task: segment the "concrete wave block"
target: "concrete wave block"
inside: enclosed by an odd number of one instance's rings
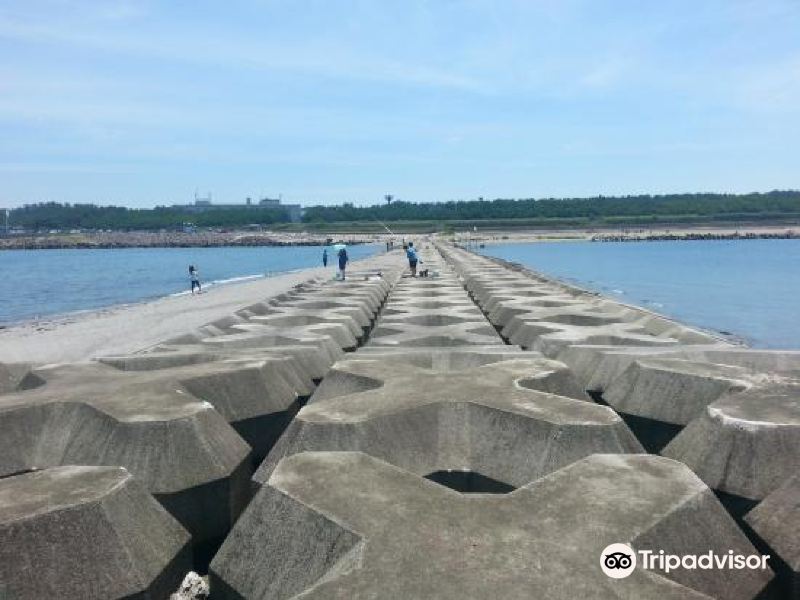
[[[563,348],[555,358],[568,364],[587,391],[603,392],[636,360],[644,358],[682,358],[688,360],[723,363],[729,365],[736,364],[729,361],[709,361],[704,358],[705,350],[727,347],[719,344],[703,346],[669,345],[665,346],[630,346],[574,344]]]
[[[250,469],[250,448],[212,404],[193,395],[188,389],[194,385],[211,393],[210,381],[194,380],[187,375],[198,366],[169,372],[123,372],[102,364],[76,364],[37,369],[33,372],[47,383],[34,389],[0,396],[0,475],[31,469],[72,464],[124,466],[192,533],[198,555],[221,540],[247,501]],[[217,372],[219,388],[214,394],[222,409],[229,399],[222,392],[230,382],[224,370]],[[208,376],[205,365],[201,365],[201,372]]]
[[[762,541],[767,544],[771,553],[776,557],[777,574],[780,579],[782,597],[793,599],[800,598],[800,475],[795,475],[769,495],[745,517],[745,521],[749,524]]]
[[[381,322],[385,323],[392,322],[404,322],[410,318],[413,324],[420,324],[427,319],[439,316],[448,317],[454,322],[462,322],[471,321],[486,322],[483,314],[470,302],[465,301],[460,303],[450,302],[450,303],[431,301],[427,302],[399,301],[390,300],[384,307],[380,315]]]
[[[122,370],[152,370],[152,364],[163,361],[167,366],[181,366],[185,364],[197,364],[229,359],[246,359],[257,360],[270,357],[279,358],[289,357],[292,361],[291,370],[296,372],[298,379],[304,383],[297,387],[308,391],[302,395],[310,395],[316,382],[324,376],[331,364],[331,357],[325,349],[311,345],[292,345],[290,340],[283,340],[287,343],[261,348],[240,348],[230,347],[214,350],[203,344],[193,344],[172,346],[168,345],[159,345],[145,353],[125,357],[124,363],[116,360],[116,357],[103,357],[98,360]]]
[[[463,306],[473,305],[465,294],[463,289],[457,288],[456,286],[448,287],[443,286],[438,288],[425,288],[417,289],[399,284],[396,290],[393,291],[388,302],[416,303],[419,302],[444,302],[459,303]]]
[[[495,284],[490,287],[479,290],[472,286],[467,286],[473,299],[484,311],[489,312],[496,304],[496,298],[511,298],[518,302],[535,302],[543,300],[560,300],[565,302],[576,301],[574,296],[554,287],[538,285],[527,280],[515,285],[511,284],[501,285]]]
[[[311,301],[345,301],[351,306],[356,305],[366,307],[373,314],[379,309],[393,284],[391,279],[384,278],[379,280],[363,281],[330,281],[307,285],[274,297],[267,301],[251,305],[237,312],[238,316],[249,318],[256,315],[263,315],[267,314],[276,307]]]
[[[622,321],[639,321],[643,333],[659,337],[672,339],[687,344],[708,344],[720,341],[719,336],[682,325],[672,320],[649,311],[607,300],[557,281],[539,276],[532,272],[519,269],[519,273],[514,274],[515,268],[512,264],[496,264],[486,268],[487,259],[481,257],[477,260],[461,259],[462,266],[456,269],[464,273],[465,285],[477,302],[488,312],[493,308],[493,297],[501,296],[515,300],[515,291],[524,292],[527,284],[533,293],[544,292],[561,295],[566,298],[580,299],[590,306],[623,313]],[[520,315],[514,309],[510,309],[512,318]],[[494,319],[498,316],[489,315],[493,323],[497,324]],[[505,321],[499,326],[506,327]],[[463,264],[470,264],[469,269]]]
[[[265,331],[262,326],[258,330],[207,338],[193,341],[188,345],[195,345],[199,342],[207,351],[218,353],[233,350],[262,350],[279,349],[285,346],[312,346],[322,352],[326,362],[330,365],[344,355],[342,348],[331,336],[320,333],[315,333],[308,331],[290,331],[285,329],[278,331]],[[179,345],[174,342],[167,345]]]
[[[360,349],[355,356],[358,359],[381,360],[389,360],[439,372],[448,372],[468,369],[505,360],[543,358],[537,353],[527,352],[523,354],[519,347],[504,345],[456,348],[418,348],[410,349],[374,346],[368,346]]]
[[[345,351],[353,351],[358,347],[359,341],[346,324],[330,322],[322,322],[306,325],[297,325],[275,326],[267,325],[254,321],[248,323],[237,325],[236,330],[253,335],[296,336],[313,335],[330,337],[338,349]]]
[[[542,357],[536,353],[524,353],[517,347],[503,346],[492,346],[452,348],[418,348],[410,349],[376,346],[362,348],[352,360],[365,361],[379,361],[385,364],[403,364],[437,373],[446,373],[462,371],[506,360],[528,360]],[[375,375],[365,376],[359,374],[371,368],[360,365],[353,369],[349,369],[350,361],[341,361],[330,373],[317,389],[310,402],[315,402],[382,386],[383,367],[377,367]],[[551,365],[551,369],[538,369],[536,373],[549,379],[552,390],[562,395],[579,399],[588,399],[564,365],[548,361],[543,361],[539,364]],[[563,375],[559,379],[552,377],[554,370]]]
[[[311,310],[286,308],[275,314],[254,317],[248,322],[278,328],[306,327],[310,325],[331,324],[340,324],[351,334],[356,346],[364,339],[365,332],[361,325],[353,318],[347,315]],[[347,344],[352,346],[352,342],[348,337]]]
[[[44,598],[57,598],[67,600],[112,599],[129,599],[156,600],[168,597],[191,567],[188,532],[161,507],[124,468],[66,466],[0,479],[0,597],[18,600],[40,600]]]
[[[512,319],[500,332],[501,336],[511,344],[519,345],[525,348],[531,348],[536,339],[544,334],[559,333],[565,331],[565,327],[554,323],[541,322],[537,320],[529,321],[523,318],[528,315],[521,315]]]
[[[558,354],[556,358],[570,367],[585,389],[594,392],[602,392],[638,358],[665,355],[667,351],[663,348],[657,347],[632,347],[605,345],[572,344],[563,348]]]
[[[688,357],[697,360],[734,365],[742,367],[754,372],[768,372],[785,373],[796,377],[800,370],[800,351],[780,350],[758,350],[719,343],[712,346],[686,348],[684,352]]]
[[[521,316],[538,310],[555,308],[564,309],[579,309],[585,306],[584,302],[560,295],[540,295],[534,298],[520,298],[509,295],[498,295],[492,297],[483,307],[490,321],[496,326],[502,328],[506,327],[515,316]]]
[[[629,543],[636,549],[661,549],[678,555],[733,551],[744,554],[756,552],[708,488],[681,464],[663,458],[643,455],[593,455],[505,495],[459,493],[360,452],[307,452],[283,459],[237,524],[212,563],[210,573],[214,596],[222,599],[421,598],[503,599],[646,598],[679,599],[719,597],[734,600],[752,599],[772,577],[769,570],[650,571],[637,568],[628,578],[617,580],[606,577],[598,567],[603,549],[610,543]]]
[[[800,385],[794,380],[778,379],[736,394],[729,395],[708,406],[700,417],[693,420],[661,453],[684,463],[712,488],[744,499],[761,500],[797,473],[800,466]]]
[[[376,311],[381,307],[391,288],[391,284],[385,280],[371,285],[362,283],[346,282],[335,282],[335,285],[329,285],[313,294],[318,298],[324,298],[339,300],[347,300],[352,299],[352,301],[361,300],[367,303],[371,310]]]
[[[441,287],[437,281],[417,280],[399,284],[392,293],[387,307],[412,305],[422,303],[444,303],[444,308],[434,308],[393,315],[390,310],[386,318],[381,317],[372,332],[368,345],[373,346],[404,347],[454,347],[466,345],[489,345],[496,344],[500,341],[495,330],[467,298],[463,290],[455,286],[451,287],[452,291],[446,291],[448,286]],[[453,309],[454,305],[474,312],[464,313]]]
[[[41,385],[45,382],[32,373],[32,365],[25,363],[0,363],[0,394],[15,392],[34,388]]]
[[[603,311],[592,306],[583,304],[566,307],[544,308],[531,308],[527,312],[513,316],[501,330],[504,337],[511,339],[526,325],[535,325],[540,324],[544,326],[561,327],[596,327],[615,324],[626,325],[626,329],[631,329],[624,313],[618,312]]]
[[[357,358],[337,363],[307,404],[298,414],[254,476],[255,482],[264,482],[281,457],[303,451],[332,450],[360,450],[422,475],[451,470],[475,472],[505,484],[520,485],[594,452],[642,452],[642,448],[618,415],[606,407],[567,396],[583,394],[563,363],[533,358],[499,361],[460,370],[432,370],[394,359],[366,360]]]
[[[272,314],[279,314],[285,311],[308,311],[301,314],[313,314],[325,316],[330,314],[337,315],[344,315],[353,318],[363,329],[367,329],[371,327],[376,316],[376,312],[370,309],[366,302],[362,302],[357,300],[353,302],[346,302],[329,299],[310,299],[306,300],[296,300],[274,307]]]
[[[385,305],[381,315],[388,309],[394,309],[407,311],[414,310],[456,310],[461,311],[470,309],[474,309],[474,305],[466,300],[462,294],[458,295],[450,295],[446,298],[401,298],[395,299],[390,296]]]
[[[244,361],[255,363],[267,360],[271,363],[280,365],[278,376],[289,384],[301,398],[309,396],[315,388],[315,371],[321,371],[320,377],[328,369],[326,364],[323,369],[314,366],[320,356],[316,349],[309,347],[296,346],[283,348],[280,352],[273,350],[246,352],[232,352],[216,354],[186,347],[171,350],[161,348],[156,351],[143,354],[101,357],[97,359],[100,363],[109,365],[123,371],[149,371],[225,361],[231,362]]]
[[[603,400],[619,412],[673,424],[685,425],[702,414],[707,406],[727,394],[737,393],[749,388],[748,372],[740,367],[702,363],[680,359],[649,358],[636,360],[603,392]]]
[[[230,332],[235,325],[247,322],[247,319],[236,315],[221,318],[206,324],[197,329],[198,333],[204,336],[210,336],[223,335]]]
[[[521,344],[525,348],[530,348],[539,351],[546,356],[553,358],[557,357],[564,348],[573,344],[633,346],[650,346],[664,348],[674,347],[679,343],[675,340],[659,338],[651,335],[636,333],[627,326],[619,325],[613,325],[590,328],[571,328],[562,332],[544,334],[536,337],[531,345]]]

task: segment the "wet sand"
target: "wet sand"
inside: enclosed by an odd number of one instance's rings
[[[296,285],[315,277],[328,278],[333,276],[333,269],[313,268],[287,274],[245,282],[212,287],[202,294],[170,296],[146,302],[113,306],[107,308],[26,322],[0,330],[0,362],[60,363],[84,361],[104,355],[128,353],[138,351],[232,313],[246,306],[284,292]],[[367,264],[368,259],[353,262],[355,268]]]

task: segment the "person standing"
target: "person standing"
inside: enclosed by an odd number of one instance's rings
[[[323,267],[327,267],[328,259],[327,247],[323,249],[322,259]]]
[[[343,247],[339,250],[338,255],[338,260],[340,275],[341,280],[345,281],[345,272],[347,263],[349,259],[347,253],[346,248]]]
[[[410,268],[412,277],[416,277],[417,264],[419,260],[412,242],[409,242],[407,246],[406,253]]]
[[[194,294],[195,292],[195,286],[200,294],[201,292],[201,286],[199,278],[199,274],[197,270],[193,265],[189,265],[189,275],[191,283],[191,293]]]

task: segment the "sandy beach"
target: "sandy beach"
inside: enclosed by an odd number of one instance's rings
[[[0,362],[56,363],[85,361],[99,356],[135,352],[229,314],[243,307],[289,290],[294,286],[315,277],[333,277],[333,269],[311,268],[304,270],[252,281],[212,287],[202,294],[171,296],[147,302],[114,306],[94,311],[75,313],[53,318],[26,322],[0,330]],[[355,268],[365,265],[369,259],[353,262]]]

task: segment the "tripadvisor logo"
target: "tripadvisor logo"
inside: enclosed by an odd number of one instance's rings
[[[643,569],[661,571],[666,573],[679,568],[690,570],[702,570],[725,569],[741,570],[746,569],[767,569],[767,562],[771,555],[748,555],[736,554],[733,550],[729,550],[724,554],[717,554],[711,550],[702,554],[675,555],[666,553],[662,550],[657,551],[645,550],[634,551],[628,544],[614,543],[607,546],[602,552],[600,558],[600,565],[603,572],[609,577],[617,579],[626,578],[634,571],[638,563]]]
[[[637,563],[636,554],[630,546],[620,543],[613,543],[606,547],[601,554],[601,568],[608,577],[619,579],[627,577],[634,571]]]

